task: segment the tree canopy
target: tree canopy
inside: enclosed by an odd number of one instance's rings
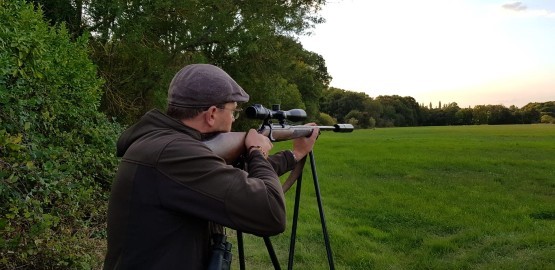
[[[52,23],[65,22],[77,37],[84,31],[91,32],[92,57],[105,81],[102,110],[124,123],[131,123],[152,107],[164,108],[168,84],[175,73],[188,63],[211,63],[223,68],[244,87],[256,103],[281,103],[287,106],[306,108],[312,118],[317,116],[319,95],[331,80],[322,57],[306,50],[295,40],[294,36],[304,33],[316,24],[324,21],[317,14],[325,0],[263,1],[198,1],[194,0],[176,1],[121,1],[105,1],[62,0],[58,1],[34,0],[39,3]]]

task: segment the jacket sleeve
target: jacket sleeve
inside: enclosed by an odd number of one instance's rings
[[[266,236],[278,234],[285,230],[285,199],[279,178],[271,164],[262,155],[259,151],[253,151],[248,157],[248,173],[242,170],[226,164],[224,160],[217,156],[201,142],[176,141],[169,144],[161,154],[157,166],[160,172],[171,184],[167,186],[162,185],[159,191],[159,195],[162,205],[175,211],[194,215],[202,219],[213,221],[224,226],[252,234]]]
[[[293,170],[296,164],[295,159],[292,152],[289,150],[284,150],[286,151],[281,151],[274,154],[268,157],[268,160],[274,169],[278,176],[280,176],[284,174],[289,171]]]

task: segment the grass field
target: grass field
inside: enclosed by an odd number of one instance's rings
[[[356,131],[348,134],[322,133],[314,150],[316,165],[333,256],[335,269],[555,269],[555,125],[511,125],[507,126],[467,126],[394,128]],[[310,167],[307,162],[303,182],[294,263],[294,269],[327,269],[328,265]],[[262,238],[245,235],[246,269],[273,269]],[[271,238],[282,268],[287,268],[295,189],[294,185],[287,194],[288,212],[288,229],[284,234]],[[234,243],[233,269],[239,269],[236,243]],[[290,147],[290,142],[281,142],[275,149]]]

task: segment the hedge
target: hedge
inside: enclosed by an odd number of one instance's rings
[[[115,141],[123,128],[98,111],[101,95],[102,81],[87,53],[87,34],[72,42],[64,25],[50,27],[44,20],[40,9],[22,0],[0,1],[0,180],[0,231],[2,232],[0,258],[0,269],[88,269],[100,267],[104,251],[107,196],[117,163],[115,155]]]

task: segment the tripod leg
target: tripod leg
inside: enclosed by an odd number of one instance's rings
[[[239,258],[240,270],[245,270],[245,266],[244,249],[243,240],[243,236],[242,232],[238,231],[237,232],[237,236],[238,248]]]
[[[296,236],[297,226],[299,211],[299,206],[301,193],[302,173],[301,173],[297,179],[295,200],[294,209],[293,220],[291,238],[290,242],[289,255],[288,266],[288,270],[292,270],[293,268],[294,257],[295,249]]]
[[[274,266],[274,269],[279,270],[281,269],[276,255],[272,245],[269,237],[263,237],[269,254],[272,262]]]
[[[310,155],[311,166],[314,183],[317,200],[320,216],[321,222],[326,248],[329,266],[331,270],[335,269],[332,254],[329,238],[327,231],[327,228],[322,204],[320,191],[316,169],[315,161],[313,152],[312,151],[308,154]]]

